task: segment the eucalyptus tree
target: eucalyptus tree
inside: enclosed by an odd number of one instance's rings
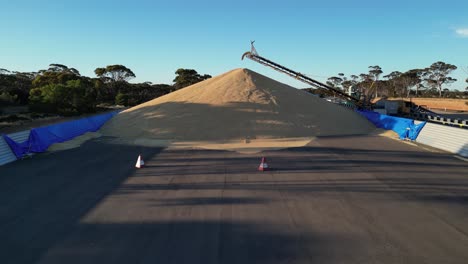
[[[207,74],[201,75],[195,70],[193,69],[186,69],[180,68],[175,72],[176,76],[174,80],[173,79],[175,89],[177,90],[178,89],[189,86],[204,80],[211,78],[212,76]]]
[[[425,87],[423,84],[424,79],[426,74],[427,74],[427,70],[425,69],[413,69],[406,72],[410,75],[413,76],[414,79],[415,95],[418,96],[421,89]]]
[[[399,91],[401,86],[399,84],[402,73],[399,71],[394,71],[389,74],[382,77],[385,78],[386,78],[390,84],[391,91],[388,92],[393,96],[398,95],[396,94],[401,95],[401,94]]]
[[[67,67],[67,66],[60,64],[52,63],[54,64],[50,64],[48,69],[39,70],[32,82],[34,88],[40,87],[51,84],[64,84],[71,80],[79,80],[81,77],[80,73],[76,69]]]
[[[376,84],[379,79],[379,77],[383,72],[380,66],[376,65],[374,66],[369,66],[369,74],[372,78],[373,81],[371,85],[370,90],[372,90],[373,86]],[[378,84],[375,88],[375,97],[378,97]]]
[[[129,86],[128,81],[131,79],[136,77],[132,70],[123,65],[110,65],[100,68],[96,68],[94,72],[99,79],[99,82],[96,82],[98,87],[99,87],[98,98],[99,101],[109,102],[114,102],[116,97],[118,93],[128,88]]]
[[[342,85],[343,80],[342,78],[335,76],[331,76],[333,77],[328,78],[326,84],[333,87],[334,88],[338,89],[342,89],[341,83]]]
[[[457,69],[457,66],[440,61],[439,61],[432,64],[429,68],[425,69],[424,79],[431,88],[437,89],[439,93],[439,97],[442,97],[443,86],[457,81],[457,79],[450,77],[451,72]]]
[[[136,77],[132,70],[123,65],[109,65],[104,68],[96,68],[94,72],[99,78],[103,78],[106,82],[122,82],[122,81],[126,82],[130,80],[131,79]]]

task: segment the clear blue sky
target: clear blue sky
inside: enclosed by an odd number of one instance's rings
[[[122,64],[132,69],[137,76],[134,82],[172,83],[177,68],[192,68],[203,74],[217,75],[235,68],[248,68],[275,79],[297,87],[305,85],[249,60],[241,61],[241,55],[250,49],[250,40],[256,40],[256,48],[261,55],[283,65],[312,76],[321,81],[340,72],[350,75],[367,72],[370,65],[381,65],[385,75],[395,70],[405,71],[414,68],[426,67],[439,60],[461,67],[468,68],[468,1],[397,0],[387,1],[340,1],[336,0],[308,1],[291,0],[287,1],[238,0],[232,1],[157,1],[133,0],[129,1],[51,0],[44,1],[0,0],[0,68],[19,71],[34,71],[47,68],[50,63],[58,63],[77,68],[83,75],[94,76],[94,68],[115,64]],[[463,90],[468,73],[458,69],[452,76],[460,80],[449,88]]]

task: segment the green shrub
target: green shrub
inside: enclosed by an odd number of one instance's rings
[[[93,84],[79,80],[71,80],[66,82],[66,84],[51,84],[32,89],[29,98],[31,111],[50,113],[57,113],[63,115],[75,115],[85,113],[94,112],[96,105],[96,91]]]
[[[0,118],[0,122],[13,122],[23,120],[31,120],[28,118],[16,115],[7,115],[9,116],[1,117]]]
[[[18,98],[18,96],[16,95],[11,95],[11,94],[7,92],[3,92],[1,93],[0,94],[0,105],[12,105],[16,103]]]
[[[124,93],[119,92],[116,96],[115,99],[115,104],[118,105],[128,106],[129,95]]]

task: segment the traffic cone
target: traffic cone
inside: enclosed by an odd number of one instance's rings
[[[269,168],[265,157],[262,157],[261,163],[260,164],[258,168],[259,171],[265,171],[269,169],[267,168]]]
[[[144,166],[144,162],[142,158],[141,159],[141,155],[139,155],[135,166],[137,168],[142,168]]]

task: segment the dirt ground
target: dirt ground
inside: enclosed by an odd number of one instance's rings
[[[82,118],[80,117],[62,117],[56,116],[58,117],[39,118],[41,119],[31,120],[24,120],[12,122],[4,122],[0,123],[0,133],[5,134],[13,133],[31,129],[39,127],[53,124],[72,120]]]
[[[389,100],[401,100],[410,101],[418,105],[422,106],[431,110],[433,109],[455,111],[459,111],[468,112],[468,99],[458,99],[436,98],[410,98],[412,99],[406,98],[389,98]]]
[[[319,137],[304,147],[268,151],[254,154],[215,150],[169,149],[109,143],[110,139],[103,137],[87,142],[80,148],[40,155],[0,167],[0,261],[5,264],[40,263],[258,263],[465,263],[468,258],[468,186],[467,163],[445,153],[434,153],[381,136],[348,136],[344,137]],[[272,170],[265,172],[256,171],[262,156],[266,157]],[[146,167],[138,170],[133,167],[139,154],[145,159]]]

